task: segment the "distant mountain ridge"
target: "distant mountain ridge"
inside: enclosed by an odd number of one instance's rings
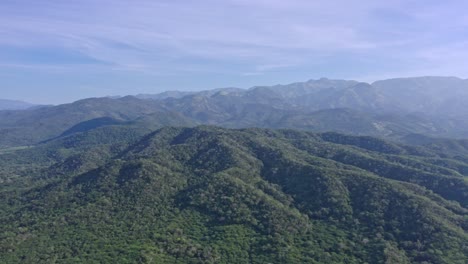
[[[468,80],[452,77],[416,77],[378,81],[371,84],[358,81],[322,79],[285,85],[263,86],[256,86],[249,89],[231,88],[224,88],[195,92],[171,91],[153,95],[142,95],[111,98],[88,98],[69,104],[19,111],[0,111],[0,147],[30,145],[59,136],[66,131],[80,131],[71,129],[83,122],[100,118],[110,118],[119,122],[129,122],[145,120],[144,125],[153,128],[167,125],[170,117],[174,117],[170,124],[192,125],[201,124],[215,125],[233,128],[258,127],[271,128],[291,128],[322,132],[327,131],[400,139],[410,134],[420,134],[433,137],[445,137],[468,138]],[[93,125],[112,125],[101,120]],[[144,117],[151,114],[151,118]],[[89,123],[82,126],[87,127]]]
[[[273,99],[282,100],[287,105],[311,111],[336,108],[348,108],[360,110],[371,110],[385,112],[393,112],[397,110],[403,112],[419,112],[456,117],[463,116],[468,113],[468,104],[464,103],[468,96],[468,80],[455,77],[440,77],[429,76],[425,77],[399,78],[385,80],[369,83],[346,80],[333,80],[324,78],[285,85],[263,86],[255,86],[249,89],[231,88],[220,89],[197,92],[164,92],[160,94],[148,95],[139,98],[162,100],[170,98],[179,99],[186,97],[214,97],[219,94],[230,97],[240,97],[246,100],[260,102]],[[173,96],[168,96],[173,93]]]
[[[17,100],[0,99],[0,110],[20,110],[27,109],[32,107],[37,106],[37,105],[30,103]]]

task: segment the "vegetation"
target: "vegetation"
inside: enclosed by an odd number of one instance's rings
[[[255,87],[248,89],[227,88],[196,92],[167,92],[155,95],[142,95],[117,98],[89,98],[72,103],[55,106],[35,107],[19,111],[0,111],[0,148],[32,145],[55,138],[104,126],[133,124],[153,130],[165,126],[193,126],[198,124],[215,125],[231,128],[259,127],[268,128],[288,128],[319,132],[331,131],[356,135],[366,135],[401,141],[421,142],[425,139],[408,137],[415,134],[436,137],[465,138],[468,133],[468,108],[465,103],[468,96],[468,81],[456,78],[432,77],[423,77],[380,81],[370,84],[353,81],[323,79],[291,84],[266,87]]]
[[[443,148],[444,140],[428,147],[402,145],[370,137],[347,136],[335,133],[314,133],[289,130],[247,129],[235,130],[206,126],[191,128],[166,127],[147,134],[148,128],[136,124],[97,126],[93,123],[79,127],[78,131],[29,148],[9,149],[0,153],[0,262],[5,263],[310,263],[465,263],[468,258],[468,151],[463,148]]]

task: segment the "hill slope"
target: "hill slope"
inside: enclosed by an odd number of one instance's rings
[[[353,81],[323,79],[285,85],[253,87],[249,89],[228,88],[197,92],[167,92],[156,95],[138,95],[140,99],[130,96],[113,99],[109,98],[91,98],[64,105],[19,111],[0,111],[0,148],[32,145],[67,133],[79,131],[78,128],[108,125],[104,120],[112,120],[112,124],[123,122],[131,122],[149,115],[159,115],[162,121],[178,115],[169,125],[205,124],[234,128],[252,127],[301,129],[319,132],[328,131],[383,137],[398,140],[410,134],[419,134],[436,137],[468,138],[468,109],[465,103],[468,99],[468,82],[459,78],[439,77],[421,77],[380,81],[370,84]],[[160,126],[167,125],[161,122]]]
[[[1,206],[0,217],[0,261],[8,263],[92,262],[149,263],[452,263],[465,263],[468,256],[468,153],[461,148],[452,153],[448,150],[441,152],[434,148],[404,146],[369,137],[357,137],[331,133],[318,134],[288,130],[243,129],[233,130],[204,126],[193,128],[164,128],[141,137],[134,127],[110,126],[69,135],[33,148],[3,152],[0,156],[4,182],[0,189]],[[8,177],[7,167],[16,165],[30,168],[16,169],[17,177]]]
[[[117,99],[105,98],[93,98],[81,100],[74,103],[32,110],[14,111],[0,111],[0,148],[5,147],[31,145],[60,136],[91,129],[97,127],[122,123],[137,122],[142,126],[142,121],[147,120],[146,125],[154,129],[167,125],[183,125],[187,126],[196,123],[181,115],[165,109],[155,102],[147,100],[140,100],[133,97],[129,96]]]

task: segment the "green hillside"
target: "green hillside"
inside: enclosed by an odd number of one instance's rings
[[[0,202],[0,262],[7,263],[466,263],[468,252],[468,152],[460,148],[453,152],[432,147],[401,145],[370,137],[358,137],[332,133],[317,134],[290,130],[249,129],[235,130],[205,126],[190,128],[164,128],[147,134],[148,130],[137,126],[112,125],[75,133],[27,149],[11,149],[0,154]]]

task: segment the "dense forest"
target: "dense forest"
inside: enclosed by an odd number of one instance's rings
[[[247,129],[230,129],[208,126],[188,128],[169,127],[153,130],[137,123],[123,124],[106,119],[103,126],[77,126],[70,132],[36,145],[0,149],[0,263],[454,263],[465,264],[468,258],[468,144],[461,140],[433,140],[425,138],[417,145],[405,145],[367,136],[352,136],[335,133],[316,133],[293,130]]]

